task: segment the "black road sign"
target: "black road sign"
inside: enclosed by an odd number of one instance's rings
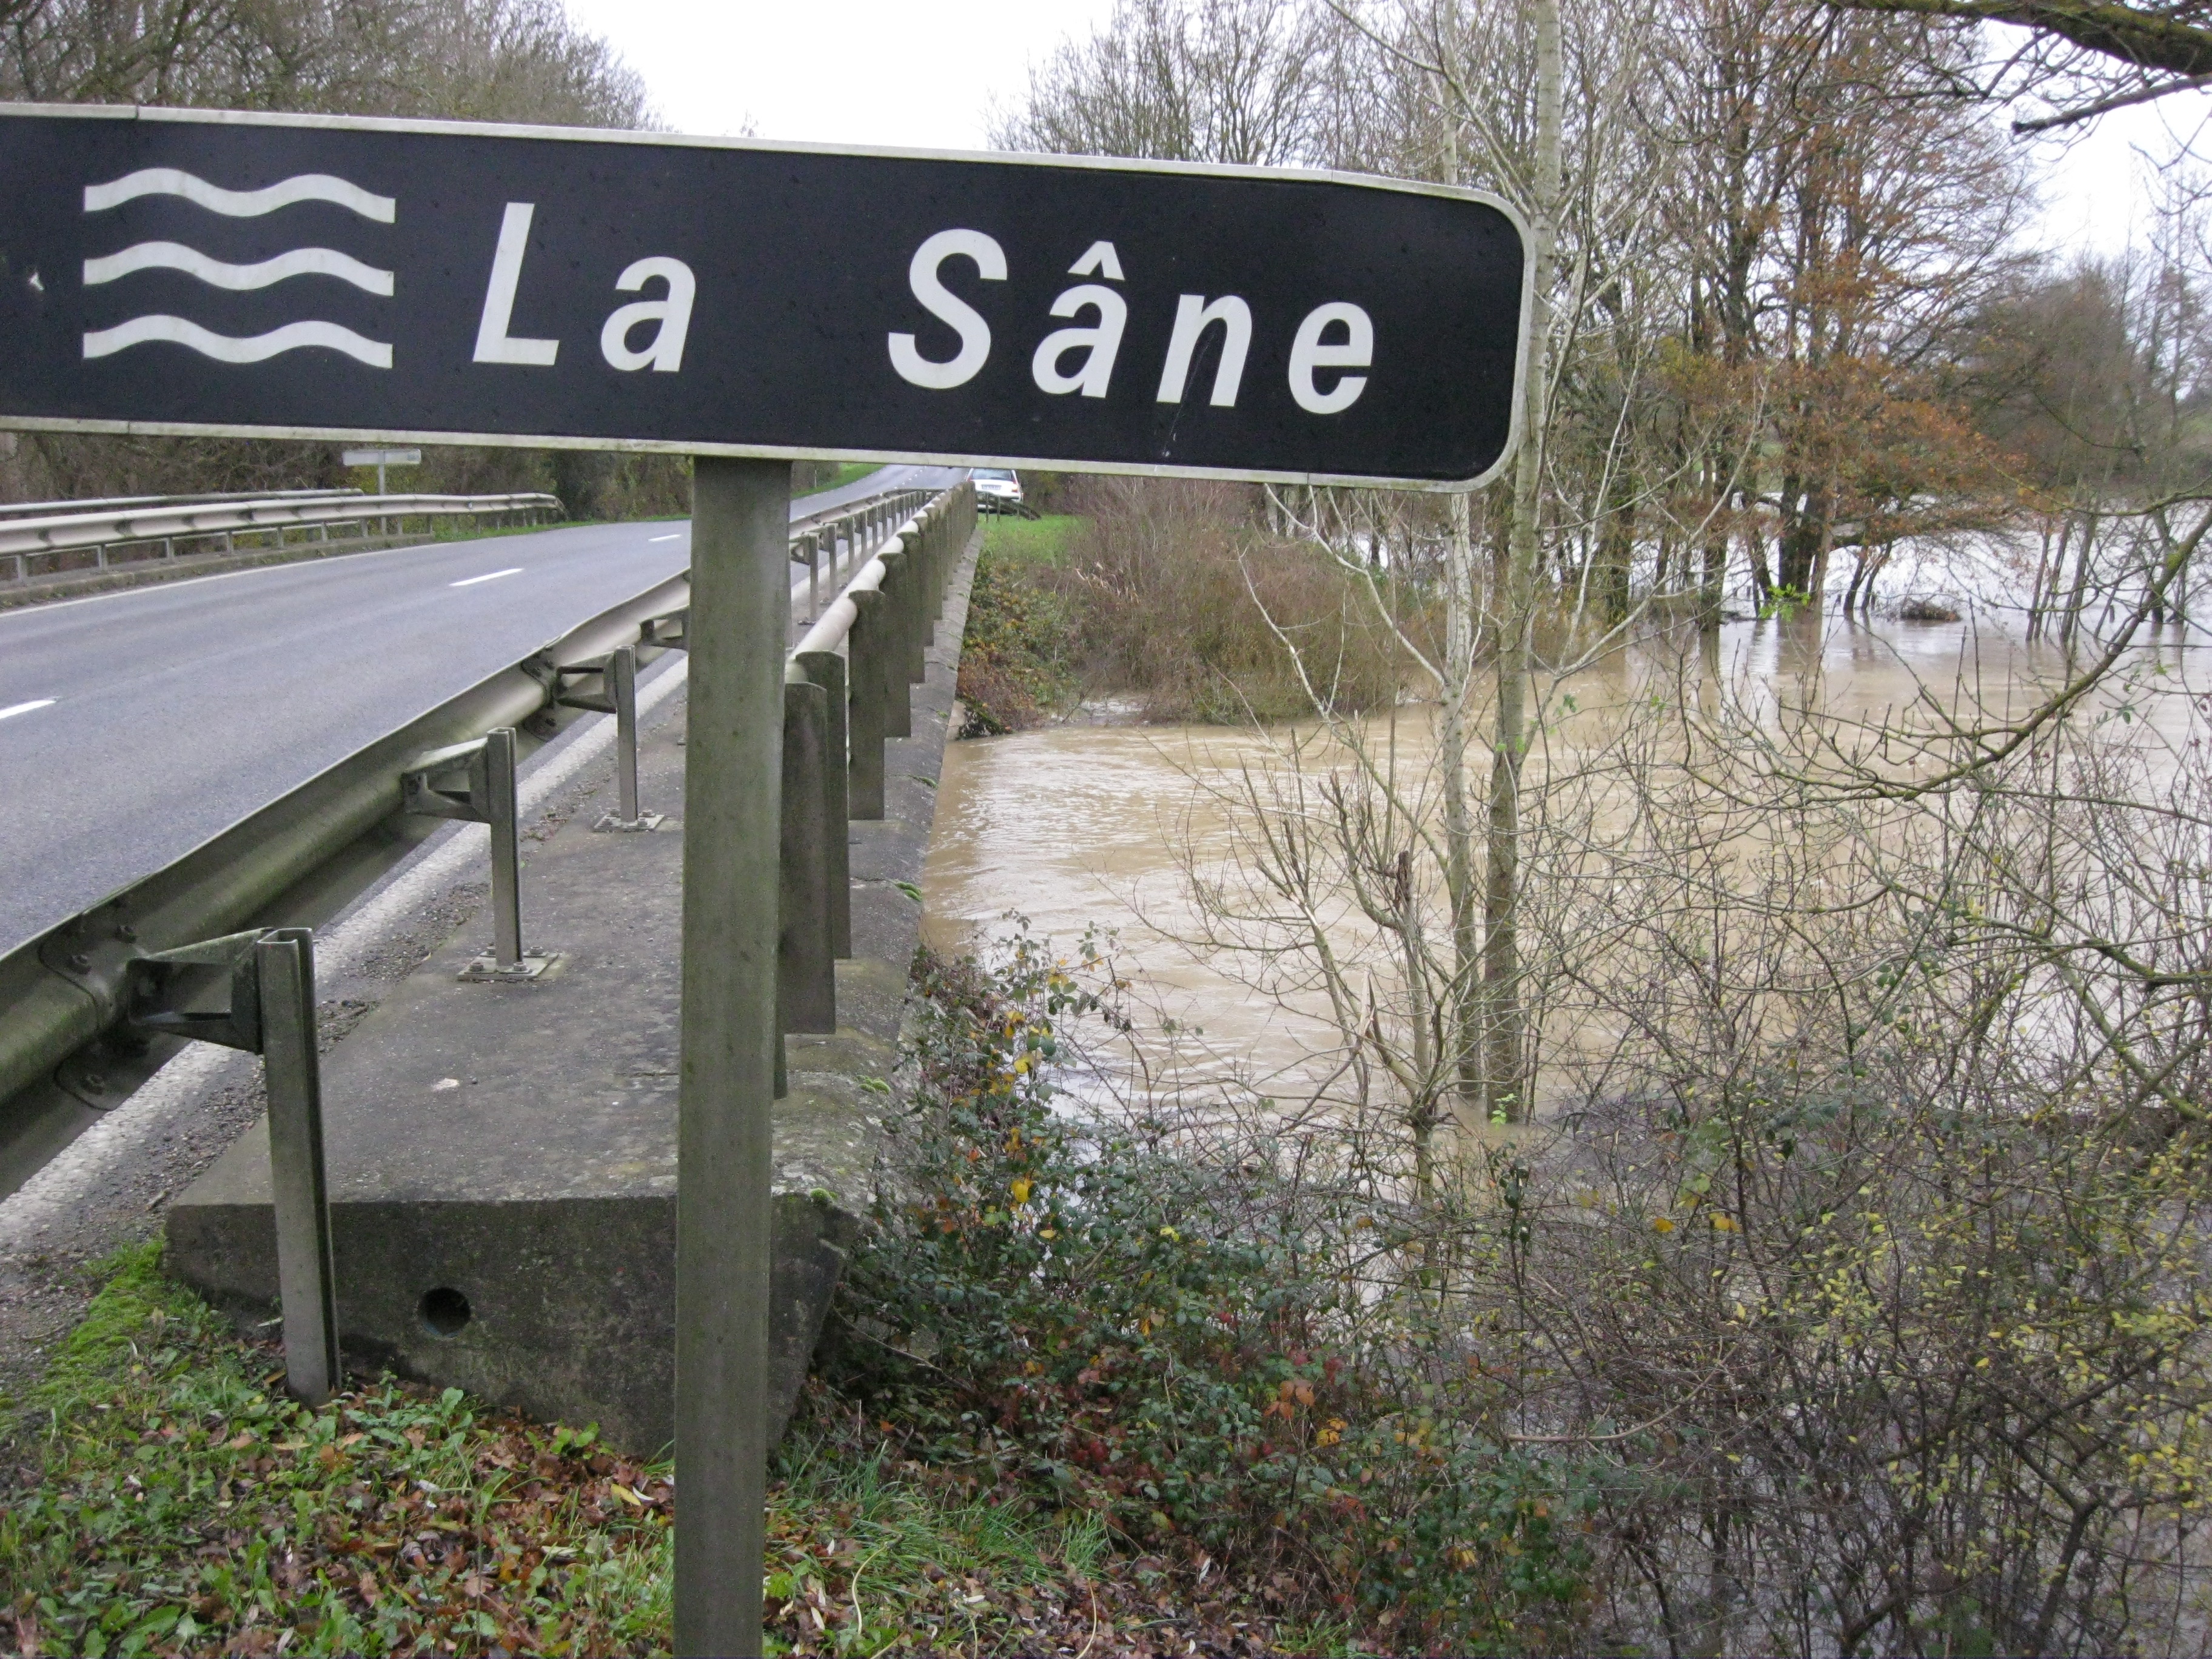
[[[1218,476],[1463,486],[1491,477],[1512,446],[1526,292],[1526,239],[1504,208],[1474,193],[1322,174],[1021,158],[867,154],[580,131],[167,111],[21,107],[0,112],[0,425],[235,434],[546,443],[751,455],[996,461]]]

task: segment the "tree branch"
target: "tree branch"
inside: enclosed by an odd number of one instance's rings
[[[2171,11],[2100,0],[1827,0],[1832,9],[2020,25],[2142,70],[2160,70],[2186,77],[2212,76],[2212,28],[2171,15]]]

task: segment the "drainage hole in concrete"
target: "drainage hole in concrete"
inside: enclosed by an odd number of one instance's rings
[[[472,1316],[470,1304],[463,1293],[449,1287],[437,1287],[428,1291],[420,1301],[419,1311],[422,1324],[430,1334],[443,1338],[453,1337],[469,1322]]]

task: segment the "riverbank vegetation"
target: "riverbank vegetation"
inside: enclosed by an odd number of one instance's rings
[[[1240,1080],[1179,1073],[1158,1032],[1097,1030],[1127,1053],[1082,1075],[1084,1150],[1038,1227],[1111,1211],[1111,1183],[1157,1184],[1162,1226],[1241,1251],[1263,1316],[1170,1270],[1094,1244],[1091,1272],[1199,1292],[1133,1305],[1119,1326],[1146,1341],[1176,1310],[1159,1435],[1104,1442],[1158,1513],[1170,1453],[1260,1471],[1285,1443],[1281,1414],[1243,1426],[1212,1349],[1279,1315],[1331,1371],[1312,1490],[1357,1499],[1340,1446],[1383,1419],[1449,1462],[1454,1492],[1503,1480],[1563,1525],[1540,1607],[1486,1565],[1510,1553],[1438,1494],[1404,1488],[1388,1537],[1285,1500],[1279,1539],[1240,1530],[1235,1501],[1196,1482],[1201,1553],[1265,1563],[1274,1543],[1334,1565],[1346,1618],[1395,1616],[1435,1647],[1475,1645],[1502,1605],[1527,1647],[1683,1652],[2203,1650],[2212,1613],[2204,1558],[2212,1076],[2212,714],[2188,621],[2212,514],[2202,186],[2178,160],[2149,249],[2109,260],[2044,258],[2023,241],[2032,169],[1980,100],[1997,46],[1953,23],[1797,4],[1358,6],[1136,1],[1041,70],[1005,136],[1024,148],[1359,168],[1492,189],[1530,226],[1536,295],[1518,454],[1486,490],[1449,499],[1302,488],[1212,498],[1212,521],[1254,573],[1280,547],[1328,568],[1395,673],[1392,697],[1338,701],[1339,641],[1244,586],[1296,722],[1263,730],[1268,763],[1194,775],[1179,944],[1273,1008],[1299,1064]],[[1971,622],[1947,661],[1867,626],[1903,569]],[[1464,1555],[1421,1568],[1438,1596],[1377,1586],[1421,1516]],[[1066,1314],[1023,1309],[1020,1374],[1050,1377]],[[1102,546],[1162,505],[1170,486],[1130,484],[1148,499],[1097,511]],[[1007,1364],[999,1417],[1044,1426],[1067,1405],[1015,1395]],[[1308,1304],[1294,1262],[1344,1295]]]
[[[1235,486],[1079,477],[1062,482],[1058,491],[1069,513],[1036,521],[992,520],[971,601],[960,689],[970,736],[1021,728],[1089,701],[1122,702],[1146,719],[1236,724],[1310,716],[1316,695],[1346,714],[1390,707],[1405,682],[1398,640],[1376,619],[1360,588],[1328,551],[1291,537],[1268,537],[1255,517],[1261,498]],[[1295,640],[1304,663],[1284,647]]]

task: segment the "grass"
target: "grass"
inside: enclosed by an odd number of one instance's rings
[[[464,1395],[380,1378],[311,1411],[284,1397],[276,1349],[237,1337],[225,1320],[160,1272],[157,1245],[127,1249],[102,1266],[107,1280],[29,1401],[0,1480],[0,1650],[25,1653],[386,1654],[429,1650],[563,1654],[667,1651],[675,1493],[669,1464],[623,1456],[598,1443],[594,1431],[538,1424]],[[1184,1650],[1193,1638],[1226,1651],[1273,1651],[1227,1611],[1167,1597],[1170,1563],[1118,1550],[1096,1514],[1030,1493],[1011,1473],[927,1467],[908,1455],[906,1436],[814,1385],[772,1486],[765,1577],[769,1651],[791,1654],[1024,1653],[1085,1645],[1093,1656]],[[1330,1632],[1313,1632],[1310,1651],[1337,1649]]]
[[[0,1518],[0,1579],[9,1586],[15,1649],[93,1655],[192,1651],[384,1654],[444,1646],[561,1653],[665,1646],[672,1498],[667,1468],[610,1455],[590,1431],[549,1429],[474,1403],[457,1389],[434,1391],[382,1380],[311,1411],[284,1397],[276,1351],[237,1339],[216,1314],[161,1275],[151,1245],[125,1252],[33,1398]]]
[[[1077,515],[1046,515],[1032,520],[1010,514],[1000,514],[986,516],[985,550],[994,557],[1016,565],[1058,565],[1064,562],[1073,535],[1087,520]]]
[[[834,471],[815,483],[806,494],[815,494],[845,487],[882,469],[881,463],[852,462],[838,465]]]
[[[872,1438],[864,1419],[842,1436],[817,1435],[786,1453],[784,1482],[771,1516],[766,1589],[770,1626],[793,1651],[874,1654],[886,1648],[1028,1652],[1050,1648],[1060,1632],[1091,1618],[1109,1625],[1113,1598],[1091,1588],[1111,1552],[1105,1528],[1087,1511],[1042,1510],[997,1492],[970,1492],[897,1455],[896,1445]]]

